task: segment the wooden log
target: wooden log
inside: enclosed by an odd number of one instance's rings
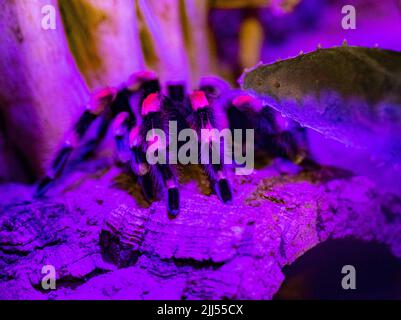
[[[263,28],[257,17],[251,17],[246,18],[242,23],[240,28],[239,37],[239,60],[241,68],[243,69],[252,67],[258,63],[261,59],[261,52],[264,40],[264,33]]]
[[[190,73],[188,56],[185,47],[182,26],[180,22],[180,11],[179,0],[138,0],[138,7],[141,18],[144,24],[146,37],[143,41],[148,42],[152,42],[153,48],[153,52],[156,56],[157,61],[154,65],[158,72],[162,82],[176,81],[189,82]]]
[[[208,21],[209,7],[208,2],[203,0],[186,0],[182,2],[182,26],[184,34],[185,44],[188,54],[191,73],[190,78],[193,84],[196,86],[202,76],[210,75],[216,71],[216,58],[213,51],[213,42],[214,40],[211,34]]]
[[[70,46],[81,71],[92,88],[107,86],[117,86],[126,81],[132,73],[144,68],[144,59],[141,46],[134,0],[73,0],[59,0],[60,6]]]
[[[324,168],[318,171],[293,174],[295,166],[279,160],[275,165],[256,171],[249,177],[230,176],[235,196],[232,205],[223,205],[215,195],[202,195],[196,182],[192,181],[181,186],[182,210],[176,219],[168,219],[164,200],[155,202],[147,209],[132,197],[140,195],[129,176],[121,175],[115,167],[105,173],[104,168],[98,168],[95,175],[89,175],[100,163],[87,164],[67,179],[51,199],[43,201],[31,200],[31,187],[23,185],[0,185],[0,299],[271,299],[285,279],[282,269],[291,264],[313,247],[330,239],[353,238],[364,241],[376,241],[387,245],[395,256],[401,257],[401,221],[399,217],[401,198],[381,191],[380,187],[364,177],[353,177],[342,171]],[[57,290],[44,291],[41,287],[43,265],[53,265],[56,271]]]
[[[88,90],[78,71],[74,61],[70,53],[57,7],[57,0],[51,0],[13,1],[7,0],[0,3],[0,41],[2,45],[0,52],[0,106],[5,116],[6,130],[12,142],[27,159],[33,171],[38,174],[43,172],[56,146],[59,142],[63,134],[82,110],[88,98]],[[40,12],[45,5],[52,5],[55,10],[56,29],[45,30],[42,26],[42,20],[45,16]]]

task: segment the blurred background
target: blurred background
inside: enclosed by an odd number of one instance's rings
[[[218,57],[224,67],[228,70],[234,70],[237,76],[244,67],[250,67],[259,59],[267,63],[297,55],[300,51],[309,52],[315,50],[319,44],[324,48],[340,45],[345,38],[349,45],[386,48],[396,50],[401,50],[401,13],[396,0],[379,1],[373,0],[309,0],[277,1],[265,8],[259,0],[260,6],[253,9],[249,8],[240,8],[228,10],[221,8],[213,8],[209,16],[214,33],[222,40],[217,41]],[[356,11],[356,29],[343,30],[341,23],[343,17],[342,8],[347,5],[353,5]],[[260,40],[260,52],[256,44]],[[242,1],[243,5],[249,1]]]

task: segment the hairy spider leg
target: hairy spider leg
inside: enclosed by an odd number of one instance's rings
[[[190,105],[189,97],[184,83],[172,83],[167,85],[167,92],[168,96],[163,98],[163,111],[167,118],[169,125],[171,121],[175,121],[177,126],[177,131],[178,133],[185,129],[190,128],[189,124],[188,119],[192,111]],[[185,141],[177,141],[177,149],[181,149],[181,146],[185,144]]]
[[[136,121],[127,121],[125,131],[127,131],[129,155],[129,165],[130,169],[137,177],[138,183],[146,200],[150,201],[154,199],[154,185],[150,170],[150,166],[146,161],[146,153],[143,147],[143,142],[140,135],[139,129],[140,124]],[[131,101],[131,112],[134,113],[140,114],[142,104],[148,95],[160,92],[160,84],[156,74],[153,72],[143,71],[134,74],[127,83],[127,88],[138,91],[135,101]],[[121,150],[126,148],[125,144],[126,140],[121,136],[116,138],[117,148],[120,148],[120,155],[123,151]],[[137,85],[138,81],[142,82],[140,86]],[[130,114],[129,120],[134,117]]]
[[[136,114],[141,111],[138,105],[151,93],[160,92],[160,85],[156,76],[153,72],[141,71],[132,75],[125,85],[124,89],[120,91],[120,93],[111,107],[111,110],[115,119],[113,123],[113,134],[116,146],[119,161],[124,164],[134,173],[137,178],[138,183],[146,200],[150,201],[154,198],[153,183],[151,178],[149,166],[146,162],[146,156],[141,146],[141,141],[138,133],[139,129]]]
[[[129,144],[127,140],[129,133],[129,129],[131,126],[131,122],[135,121],[128,112],[124,111],[118,114],[115,118],[112,125],[112,131],[114,138],[115,143],[117,152],[117,156],[120,163],[126,164],[130,161],[129,151]]]
[[[288,124],[280,115],[269,106],[262,106],[259,100],[245,93],[237,96],[229,102],[229,105],[226,110],[229,123],[231,130],[238,129],[255,129],[255,142],[257,150],[262,150],[275,157],[279,157],[288,159],[292,161],[297,162],[302,153],[295,137],[297,128],[295,124]],[[243,130],[243,135],[245,134]],[[243,136],[243,141],[245,141]]]
[[[139,112],[138,107],[137,107],[131,103],[135,96],[138,101],[137,103],[141,104],[144,98],[151,93],[160,91],[160,85],[155,73],[148,71],[140,71],[133,74],[128,82],[123,85],[118,92],[114,101],[111,105],[109,110],[103,114],[95,136],[87,142],[83,148],[83,157],[84,159],[92,156],[104,138],[108,130],[109,125],[112,119],[115,118],[122,113],[128,113],[129,129],[136,125],[136,113]]]
[[[232,191],[225,173],[224,166],[222,161],[213,165],[211,155],[215,152],[220,152],[220,150],[213,150],[213,148],[218,148],[219,144],[218,142],[217,145],[211,141],[207,141],[209,152],[209,164],[202,164],[202,168],[208,177],[218,197],[223,203],[229,203],[232,199]],[[208,99],[203,91],[194,91],[190,96],[191,104],[194,114],[193,121],[193,125],[197,131],[198,135],[202,137],[201,130],[204,129],[215,129],[216,127],[212,108],[209,103]],[[205,143],[203,140],[201,143]]]
[[[109,126],[112,120],[122,113],[127,114],[128,118],[126,119],[135,124],[136,122],[135,110],[131,106],[131,100],[134,95],[138,95],[141,96],[143,90],[146,85],[147,84],[143,83],[138,85],[137,89],[128,88],[126,85],[122,86],[118,91],[114,100],[111,104],[109,109],[105,110],[102,115],[94,137],[89,140],[82,148],[83,151],[81,157],[82,159],[86,159],[94,155],[100,144],[104,139],[108,131]]]
[[[299,164],[304,159],[304,152],[301,146],[301,140],[296,138],[300,138],[301,128],[296,124],[289,120],[286,120],[269,106],[263,106],[263,107],[259,114],[260,116],[257,125],[261,133],[261,137],[264,150],[268,151],[274,156],[290,160],[295,163]],[[305,147],[306,143],[304,143]]]
[[[280,131],[275,121],[274,111],[268,107],[262,107],[261,102],[257,99],[245,93],[240,93],[232,99],[228,101],[227,106],[225,106],[225,111],[228,119],[229,127],[232,132],[237,129],[242,130],[242,142],[245,143],[245,130],[250,129],[254,129],[255,143],[256,150],[262,150],[274,156],[277,156],[274,146],[275,145],[274,140],[276,136]]]
[[[99,116],[103,114],[105,109],[109,106],[116,96],[116,89],[112,88],[104,88],[106,89],[99,90],[93,93],[85,111],[80,117],[74,126],[72,131],[68,134],[61,148],[56,154],[46,175],[39,183],[35,192],[35,197],[40,197],[45,194],[54,180],[60,176],[73,151],[74,151],[80,141],[93,123]]]
[[[232,133],[236,129],[242,130],[242,142],[245,143],[245,135],[247,129],[254,129],[256,134],[260,133],[259,132],[257,126],[254,125],[258,123],[259,119],[258,109],[258,100],[244,94],[245,95],[239,95],[234,98],[228,102],[228,106],[225,107],[225,111],[227,116],[228,122],[229,127]]]
[[[153,144],[158,144],[155,149],[157,153],[164,152],[167,158],[168,151],[167,140],[164,145],[160,143],[160,137],[154,136],[154,141],[147,141],[146,138],[149,132],[156,132],[153,130],[157,129],[162,130],[167,137],[166,131],[165,118],[163,112],[163,98],[157,93],[152,93],[145,98],[143,102],[141,111],[142,119],[142,124],[140,131],[141,138],[146,148],[150,147]],[[172,216],[176,216],[179,212],[180,202],[179,191],[176,176],[171,166],[168,162],[168,158],[164,163],[158,163],[150,165],[153,179],[155,180],[156,184],[160,185],[167,189],[167,211]]]
[[[106,135],[110,122],[119,114],[124,112],[129,113],[130,127],[136,124],[135,110],[131,107],[131,100],[134,95],[138,95],[140,102],[150,93],[160,91],[160,85],[155,73],[150,71],[141,71],[133,74],[127,82],[118,90],[114,88],[106,88],[95,91],[91,96],[90,102],[87,107],[87,109],[79,119],[71,133],[67,137],[62,147],[56,155],[46,176],[39,183],[34,196],[40,197],[44,195],[54,180],[60,176],[72,153],[96,119],[100,117],[100,122],[95,137],[87,142],[83,147],[83,153],[80,158],[86,158],[95,152],[97,148]]]
[[[146,160],[146,154],[143,148],[143,144],[141,139],[139,126],[135,126],[130,129],[129,135],[130,162],[130,168],[132,172],[136,175],[143,194],[145,198],[149,202],[154,199],[154,185],[151,173],[150,167]]]
[[[106,135],[111,121],[111,117],[109,113],[104,112],[100,117],[100,123],[99,123],[97,128],[96,129],[96,133],[93,138],[89,139],[82,147],[82,151],[80,157],[81,159],[85,160],[93,156],[98,148],[100,144],[104,139]]]
[[[113,133],[117,151],[118,158],[120,162],[128,166],[131,171],[137,176],[138,183],[146,200],[151,201],[154,197],[152,180],[150,174],[149,166],[146,162],[146,156],[141,147],[140,138],[138,132],[139,129],[136,114],[140,112],[140,107],[137,106],[151,93],[160,92],[160,85],[156,76],[153,72],[141,71],[132,75],[112,105],[111,110],[115,119],[113,123]]]
[[[215,101],[222,97],[225,93],[231,90],[230,86],[226,81],[219,77],[215,76],[205,76],[207,77],[202,77],[199,83],[199,90],[203,91],[205,93],[208,100],[212,105],[214,101]]]

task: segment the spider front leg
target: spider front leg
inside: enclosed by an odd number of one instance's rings
[[[139,71],[131,75],[127,82],[122,85],[119,89],[112,104],[110,106],[110,110],[104,113],[99,124],[95,137],[89,140],[83,147],[83,151],[82,158],[84,159],[94,154],[99,145],[103,140],[108,130],[110,119],[117,118],[117,122],[121,121],[121,116],[129,122],[129,128],[137,124],[136,113],[140,109],[136,106],[141,104],[144,98],[151,93],[160,91],[160,87],[158,79],[155,73],[151,71]]]
[[[167,208],[168,212],[171,216],[175,216],[179,213],[180,201],[178,185],[175,173],[172,167],[168,162],[168,141],[166,141],[167,133],[166,135],[165,115],[163,112],[163,103],[165,103],[164,99],[160,94],[154,93],[147,96],[143,102],[141,111],[142,119],[142,124],[140,130],[141,141],[145,147],[141,150],[151,150],[154,155],[158,157],[157,161],[150,164],[151,174],[156,186],[161,186],[167,189]]]
[[[135,125],[136,121],[132,118],[128,112],[122,112],[118,114],[113,123],[113,134],[117,152],[118,161],[127,167],[137,177],[138,182],[147,201],[153,200],[153,184],[150,175],[150,168],[146,161],[146,156],[142,148],[139,132],[139,126]]]
[[[129,139],[130,161],[129,166],[132,172],[136,175],[143,194],[146,200],[150,201],[154,199],[154,185],[152,176],[150,166],[147,162],[146,155],[140,134],[140,127],[136,126],[132,127],[129,133]]]
[[[143,194],[147,201],[151,201],[154,197],[153,184],[149,166],[146,161],[146,156],[143,148],[139,131],[139,122],[136,116],[137,113],[140,113],[142,104],[144,100],[149,94],[159,92],[160,90],[160,85],[156,74],[151,71],[140,71],[133,74],[120,91],[111,107],[112,113],[116,115],[113,125],[113,133],[116,145],[117,153],[120,162],[128,166],[132,172],[136,175]]]
[[[120,112],[115,118],[112,125],[112,131],[116,147],[118,161],[123,164],[127,164],[129,162],[130,158],[129,144],[127,140],[128,138],[132,120],[128,112]]]
[[[307,156],[308,149],[307,144],[307,138],[305,134],[305,130],[296,123],[288,119],[284,118],[276,111],[269,106],[263,106],[258,115],[258,120],[257,125],[262,141],[262,147],[266,150],[268,150],[275,156],[288,159],[296,164],[302,164]]]
[[[39,183],[36,189],[34,197],[40,197],[44,195],[54,180],[60,176],[68,161],[71,155],[90,127],[97,118],[102,115],[115,98],[116,94],[116,90],[113,88],[105,88],[94,93],[91,98],[86,110],[80,117],[74,126],[72,131],[68,134],[62,146],[56,154],[46,175]]]
[[[212,104],[223,96],[228,92],[232,90],[229,84],[224,80],[219,77],[215,76],[205,76],[207,77],[202,77],[199,83],[199,90],[203,91],[205,94],[210,104]]]
[[[218,197],[222,202],[227,203],[232,200],[232,191],[225,173],[224,166],[221,161],[220,140],[216,141],[207,136],[207,141],[201,141],[201,161],[202,167],[209,179]],[[216,126],[213,113],[213,110],[204,92],[202,91],[194,91],[190,96],[191,105],[193,112],[191,121],[199,136],[203,139],[202,129],[211,130],[216,130]],[[219,154],[217,162],[213,161],[214,155]],[[203,155],[205,151],[207,155]]]

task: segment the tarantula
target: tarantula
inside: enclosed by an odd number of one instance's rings
[[[147,201],[152,201],[160,189],[166,191],[167,209],[169,215],[175,216],[179,213],[180,201],[177,174],[174,166],[168,163],[160,164],[150,164],[146,157],[146,149],[156,141],[147,141],[146,137],[148,132],[155,129],[168,130],[167,123],[172,120],[176,121],[178,129],[192,128],[198,131],[204,128],[216,128],[221,123],[232,130],[237,129],[254,129],[256,148],[268,152],[274,156],[285,157],[297,162],[305,149],[301,139],[297,139],[292,127],[282,121],[276,112],[268,106],[262,106],[260,101],[239,90],[234,90],[222,80],[212,77],[206,77],[201,80],[198,89],[189,95],[183,83],[170,83],[166,85],[166,94],[162,94],[162,89],[156,74],[150,71],[142,71],[132,75],[128,81],[119,88],[104,88],[93,93],[85,111],[80,117],[57,153],[46,175],[38,184],[35,195],[37,198],[43,196],[52,184],[61,174],[69,158],[96,119],[100,118],[96,136],[82,146],[83,158],[87,158],[94,153],[106,134],[111,123],[112,130],[119,160],[136,176],[144,197]],[[232,199],[232,191],[225,170],[225,163],[215,163],[201,165],[219,199],[228,204]],[[223,113],[223,117],[216,116]]]

